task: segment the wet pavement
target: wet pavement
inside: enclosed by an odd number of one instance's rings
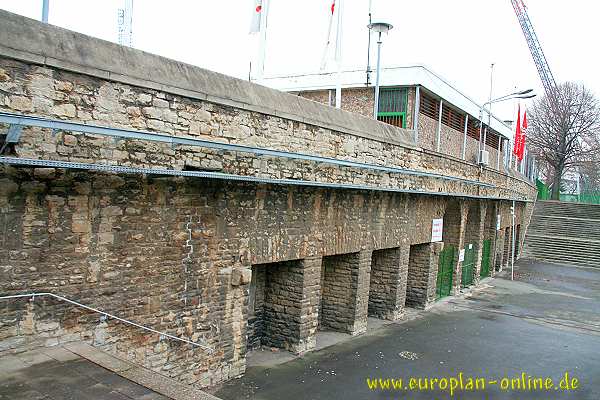
[[[60,347],[8,356],[0,358],[0,400],[62,400],[71,399],[75,400],[90,399],[117,400],[167,400],[168,398],[150,390]]]
[[[241,399],[411,399],[600,399],[600,270],[521,261],[515,271],[515,281],[506,280],[506,270],[503,278],[488,280],[468,296],[444,300],[411,321],[383,326],[364,335],[277,365],[249,367],[244,377],[230,382],[215,390],[216,395],[226,400]],[[397,389],[371,390],[367,383],[367,379],[403,378]],[[440,392],[437,381],[434,391],[424,388],[426,380],[447,378],[448,388]],[[485,378],[485,389],[469,391],[466,378]],[[465,380],[462,391],[458,385],[453,397],[449,395],[450,378],[458,378],[461,372]],[[552,385],[543,390],[532,389],[536,378],[552,378]],[[577,378],[576,389],[566,390],[560,385],[567,371],[571,386]],[[415,377],[415,385],[422,384],[422,390],[409,388],[409,377]]]

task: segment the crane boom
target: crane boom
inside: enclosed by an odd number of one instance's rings
[[[514,9],[521,27],[536,67],[544,88],[546,95],[552,100],[557,89],[557,85],[541,46],[527,12],[526,7],[522,0],[511,0]]]

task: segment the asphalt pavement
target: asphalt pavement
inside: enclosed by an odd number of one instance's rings
[[[363,335],[280,364],[248,367],[245,377],[228,382],[213,392],[224,400],[253,399],[291,400],[308,399],[583,399],[600,400],[600,270],[521,261],[515,269],[515,281],[511,281],[507,270],[500,278],[489,279],[465,296],[445,299],[412,320],[382,326]]]

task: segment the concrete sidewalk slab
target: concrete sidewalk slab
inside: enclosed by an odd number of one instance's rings
[[[60,347],[44,348],[14,355],[8,355],[0,359],[0,400],[33,399],[58,400],[66,399],[151,400],[219,400],[218,398],[195,388],[129,362],[117,358],[85,343],[76,342],[67,344]]]

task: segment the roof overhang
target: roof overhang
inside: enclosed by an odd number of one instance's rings
[[[380,85],[384,87],[399,86],[420,86],[460,110],[468,114],[472,118],[479,120],[482,106],[456,88],[443,78],[426,67],[418,65],[411,66],[383,68],[381,72]],[[260,82],[264,85],[287,92],[313,91],[335,89],[338,80],[336,71],[310,74],[267,77]],[[364,70],[353,70],[340,72],[341,88],[358,88],[373,87],[366,85],[366,75]],[[492,114],[490,125],[492,129],[509,139],[513,136],[511,127]],[[484,113],[484,123],[487,124],[487,113]]]

